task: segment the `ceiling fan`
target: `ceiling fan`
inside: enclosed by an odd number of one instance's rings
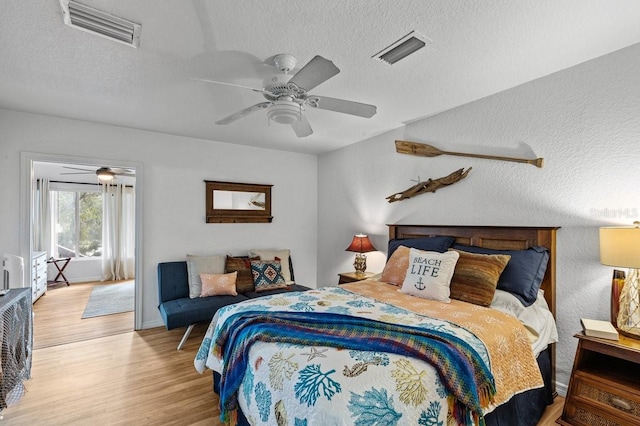
[[[215,122],[219,125],[226,125],[259,110],[266,109],[268,119],[283,124],[290,124],[298,137],[310,136],[314,132],[304,114],[305,107],[317,108],[368,118],[372,117],[376,112],[376,106],[357,102],[309,94],[308,92],[340,72],[338,68],[330,61],[320,56],[316,56],[293,75],[287,73],[296,67],[297,59],[289,54],[278,54],[273,59],[273,64],[282,72],[266,78],[263,82],[264,87],[260,89],[212,80],[202,79],[193,79],[201,81],[252,90],[261,94],[268,100],[248,107]]]
[[[95,174],[100,182],[109,182],[115,179],[116,176],[124,176],[135,177],[135,173],[131,170],[123,168],[113,167],[100,167],[96,169],[91,169],[79,168],[68,166],[63,166],[63,168],[73,170],[78,170],[81,172],[73,172],[59,173],[62,175],[94,174]]]

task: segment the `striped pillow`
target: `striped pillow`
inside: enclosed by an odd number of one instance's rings
[[[226,256],[225,272],[229,273],[237,271],[236,289],[240,293],[253,292],[255,289],[251,267],[251,260],[259,260],[259,258],[238,257]]]
[[[450,285],[450,298],[456,299],[481,306],[489,306],[492,302],[499,278],[510,259],[510,255],[495,255],[479,254],[450,249],[459,253],[459,258]]]

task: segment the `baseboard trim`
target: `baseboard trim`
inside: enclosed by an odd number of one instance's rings
[[[566,384],[560,383],[556,381],[555,383],[556,391],[560,396],[565,397],[567,393],[568,386]]]
[[[94,277],[75,277],[71,279],[67,279],[70,284],[81,284],[95,282],[99,282],[103,281],[101,276],[96,276]],[[59,281],[58,284],[60,283]]]
[[[161,318],[160,320],[145,321],[142,325],[142,329],[147,329],[159,327],[165,327],[165,325],[162,321]]]

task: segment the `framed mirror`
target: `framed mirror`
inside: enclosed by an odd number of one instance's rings
[[[271,185],[224,182],[205,180],[206,188],[206,223],[272,223],[271,208]]]

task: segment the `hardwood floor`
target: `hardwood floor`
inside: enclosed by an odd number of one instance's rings
[[[548,406],[539,422],[538,421],[538,426],[557,426],[555,420],[561,416],[564,404],[565,397],[557,396],[551,406]]]
[[[9,407],[3,412],[5,418],[0,423],[6,425],[217,425],[216,402],[212,389],[212,374],[198,375],[193,366],[193,359],[206,329],[205,325],[195,328],[183,351],[177,351],[176,347],[184,330],[167,331],[161,328],[126,333],[34,350],[32,377],[26,384],[27,392],[18,403]]]
[[[33,353],[32,378],[26,382],[27,393],[16,403],[3,411],[2,425],[205,425],[220,426],[217,396],[212,391],[212,377],[209,371],[201,376],[194,370],[193,361],[207,326],[201,323],[195,327],[183,350],[177,352],[176,347],[184,331],[180,329],[168,331],[163,328],[124,332],[73,342],[46,346],[43,342],[59,329],[72,329],[69,318],[43,314],[48,304],[56,303],[48,297],[57,293],[51,292],[34,305],[35,317],[34,328],[38,330],[35,339],[41,339]],[[561,413],[564,399],[560,397],[548,408],[538,426],[552,426]],[[86,301],[80,303],[81,297],[66,297],[64,304],[66,312],[83,311]],[[93,332],[84,329],[81,335],[91,337]],[[104,325],[111,332],[117,328],[112,325]],[[133,322],[132,316],[128,324],[131,331]]]
[[[94,286],[114,283],[113,281],[75,284],[68,286],[63,284],[48,288],[47,292],[33,304],[35,320],[34,325],[34,349],[86,340],[133,331],[134,325],[134,312],[128,312],[85,319],[81,318],[92,290]]]

